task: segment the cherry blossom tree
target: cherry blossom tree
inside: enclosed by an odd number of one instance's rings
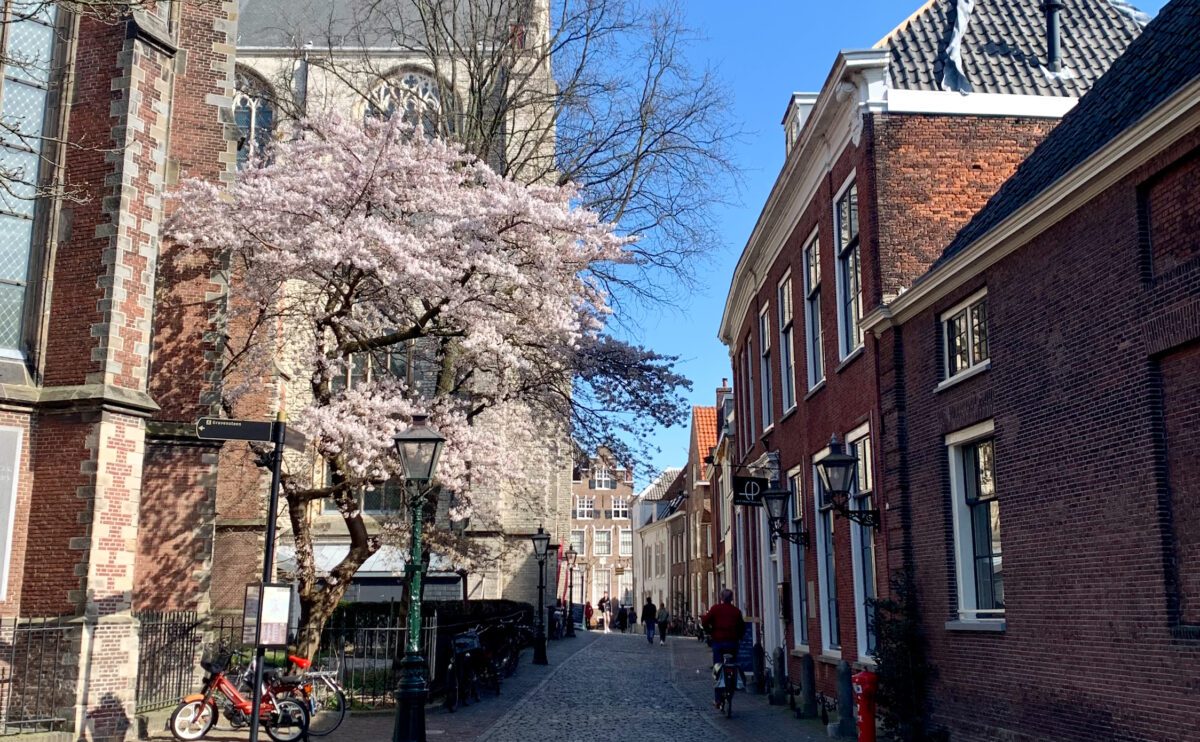
[[[270,161],[249,169],[230,187],[193,179],[182,186],[167,235],[189,249],[227,255],[231,274],[230,324],[243,329],[229,336],[224,404],[231,410],[240,396],[260,390],[263,379],[282,373],[303,381],[306,397],[293,425],[307,435],[327,477],[314,477],[312,467],[286,472],[283,482],[296,557],[301,610],[299,652],[312,655],[323,627],[361,565],[396,533],[369,531],[358,494],[400,474],[391,437],[410,426],[415,415],[426,415],[447,439],[437,474],[437,490],[451,500],[450,519],[468,517],[476,484],[521,476],[504,440],[534,437],[532,409],[567,420],[573,411],[572,381],[584,365],[591,385],[605,386],[605,368],[590,360],[596,350],[639,358],[646,376],[634,395],[600,395],[605,406],[646,407],[646,414],[661,419],[678,417],[680,378],[670,373],[669,360],[629,348],[603,336],[609,308],[594,269],[626,260],[631,241],[578,202],[573,187],[554,184],[527,185],[501,176],[457,144],[424,137],[399,120],[352,122],[331,117],[304,122],[299,136],[276,147]],[[311,515],[314,500],[333,501],[351,537],[348,554],[321,579],[314,557]],[[353,384],[340,383],[349,367],[366,362],[376,371]],[[420,348],[430,362],[414,377],[412,348]],[[657,393],[644,388],[646,382],[666,384]]]

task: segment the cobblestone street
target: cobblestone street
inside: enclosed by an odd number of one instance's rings
[[[733,719],[726,719],[711,708],[711,684],[709,648],[693,639],[672,637],[666,646],[649,646],[643,636],[580,631],[576,639],[549,643],[550,667],[540,668],[529,663],[531,653],[526,652],[517,675],[505,681],[499,698],[485,690],[481,700],[450,714],[439,706],[430,706],[426,715],[429,740],[477,740],[481,742],[523,742],[549,740],[556,742],[591,742],[600,737],[669,739],[680,742],[694,740],[732,740],[739,742],[779,739],[800,742],[828,739],[817,721],[796,721],[786,707],[769,707],[765,697],[741,692],[735,699]],[[370,742],[391,740],[393,717],[388,713],[353,713],[336,733],[327,738],[331,742]],[[248,733],[215,730],[206,739],[222,742],[248,739]],[[165,716],[151,728],[155,740],[171,738],[163,729]]]

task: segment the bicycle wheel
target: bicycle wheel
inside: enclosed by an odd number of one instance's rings
[[[292,742],[304,736],[309,722],[309,713],[306,705],[292,698],[282,698],[275,701],[275,708],[265,725],[268,736],[276,742]]]
[[[348,703],[344,692],[339,689],[335,691],[322,682],[315,685],[308,700],[310,715],[308,730],[309,736],[324,736],[330,734],[340,726],[348,711]]]
[[[725,694],[724,707],[725,715],[728,719],[732,717],[732,704],[733,692],[727,690]]]
[[[214,726],[216,719],[215,709],[209,704],[201,700],[180,703],[170,716],[169,727],[174,739],[185,741],[202,739]]]

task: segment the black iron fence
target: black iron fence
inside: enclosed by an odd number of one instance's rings
[[[79,641],[80,629],[62,619],[49,618],[45,619],[0,619],[0,735],[64,731],[75,702],[75,673],[73,645]]]
[[[199,653],[204,637],[203,623],[194,611],[150,612],[139,614],[139,660],[136,684],[136,711],[140,713],[169,706],[178,702],[181,697],[194,690],[194,682]]]
[[[397,614],[383,616],[350,618],[335,616],[323,630],[321,643],[314,661],[314,668],[335,671],[339,682],[345,690],[352,708],[372,709],[392,706],[399,675],[399,664],[404,654],[408,628]],[[222,616],[214,619],[209,637],[210,641],[236,647],[244,647],[242,640],[242,621],[240,616]],[[425,648],[438,645],[438,623],[436,612],[423,620],[422,650],[428,659],[431,680],[436,680],[436,664]],[[274,660],[283,664],[287,658],[280,653]]]

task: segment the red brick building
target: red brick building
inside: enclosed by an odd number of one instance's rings
[[[984,0],[975,3],[933,0],[870,49],[841,52],[819,93],[795,93],[784,116],[787,158],[733,275],[720,332],[733,360],[735,410],[729,462],[735,472],[757,473],[794,492],[789,530],[808,532],[808,547],[769,541],[763,508],[742,507],[750,562],[725,579],[752,600],[741,607],[761,620],[767,653],[782,645],[792,655],[788,673],[799,680],[799,658],[810,654],[815,660],[817,689],[833,696],[837,664],[870,665],[875,642],[871,599],[885,589],[888,575],[901,566],[902,530],[879,486],[896,464],[877,454],[881,436],[891,433],[879,411],[879,345],[864,329],[863,317],[903,293],[1063,115],[1140,32],[1140,25],[1105,0],[1080,0],[1062,11],[1062,69],[1048,70],[1046,23],[1036,5]],[[881,510],[881,528],[859,525],[825,508],[814,470],[835,435],[860,461],[852,509]],[[997,44],[1013,53],[995,54]]]
[[[712,517],[712,450],[716,444],[717,426],[716,408],[708,406],[693,406],[687,470],[689,488],[684,506],[687,523],[687,563],[686,606],[679,618],[701,616],[714,601],[715,591],[713,564]]]
[[[867,320],[878,340],[884,474],[877,480],[890,510],[887,539],[910,555],[929,661],[937,671],[929,688],[931,721],[958,740],[1196,740],[1200,720],[1200,331],[1200,3],[1172,1],[944,251],[932,270]]]
[[[219,290],[221,266],[206,255],[191,255],[186,268],[172,260],[160,237],[167,192],[180,177],[232,178],[236,144],[228,114],[232,97],[234,4],[148,2],[119,16],[75,15],[58,3],[6,7],[4,117],[19,128],[0,145],[6,189],[0,216],[3,250],[0,311],[0,454],[2,527],[0,615],[18,620],[6,624],[0,642],[18,644],[24,618],[47,618],[65,640],[60,664],[48,669],[56,685],[39,689],[39,714],[78,739],[123,739],[131,734],[140,639],[134,609],[152,603],[157,607],[203,607],[209,535],[202,527],[212,509],[217,451],[190,443],[174,445],[186,432],[173,422],[193,422],[199,411],[211,409],[219,349],[212,329],[222,307],[205,301]],[[8,733],[23,724],[24,701],[9,693],[3,715]],[[16,664],[5,675],[19,676]]]

